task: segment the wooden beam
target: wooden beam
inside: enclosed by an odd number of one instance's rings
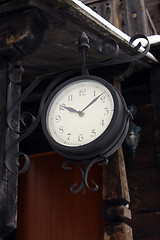
[[[122,0],[121,3],[122,4],[124,5],[123,8],[125,12],[125,13],[121,21],[124,21],[123,22],[123,31],[132,37],[133,35],[138,34],[143,34],[147,36],[149,35],[149,30],[147,14],[146,15],[145,1],[143,0]],[[122,22],[121,23],[122,26]]]
[[[30,54],[40,47],[41,43],[43,39],[45,30],[47,27],[47,22],[41,13],[36,9],[32,9],[23,12],[5,16],[6,17],[1,17],[1,21],[0,30],[3,34],[1,34],[0,39],[0,55],[3,56],[11,61],[19,60],[24,58],[26,55]]]
[[[7,62],[6,60],[4,64],[5,66],[5,70],[0,70],[1,85],[0,90],[0,117],[1,115],[0,122],[0,170],[1,168],[0,173],[0,237],[3,237],[7,230],[8,232],[10,228],[11,227],[7,227],[6,224],[6,213],[7,211],[8,213],[6,204],[7,186],[7,182],[5,179],[6,174],[6,170],[4,164],[5,145],[6,123],[6,106],[7,86],[7,82],[8,78],[7,73]]]
[[[105,231],[104,240],[133,240],[132,233],[132,229],[127,224],[123,223],[117,223],[115,224],[106,226]]]
[[[78,50],[78,43],[77,39],[84,30],[90,39],[91,47],[87,57],[87,63],[91,63],[99,61],[103,61],[106,57],[99,52],[97,48],[99,42],[105,38],[113,38],[120,46],[119,58],[125,58],[129,55],[135,54],[133,49],[129,48],[128,44],[130,37],[116,29],[108,22],[79,1],[75,0],[67,0],[55,1],[51,0],[47,1],[41,0],[27,0],[23,1],[19,0],[15,0],[11,1],[8,1],[0,6],[0,16],[5,24],[9,20],[5,17],[5,21],[3,20],[4,16],[10,17],[18,15],[20,19],[24,19],[22,13],[29,11],[28,9],[35,11],[35,18],[33,17],[33,26],[37,27],[32,28],[31,34],[41,41],[43,36],[37,34],[44,33],[44,19],[47,19],[49,23],[49,29],[45,33],[45,37],[42,43],[34,41],[28,37],[24,38],[22,33],[22,41],[14,43],[15,35],[10,32],[7,40],[8,46],[6,43],[6,38],[2,41],[4,54],[7,57],[22,58],[28,54],[33,53],[22,62],[25,69],[24,77],[28,78],[41,75],[50,72],[58,72],[75,67],[79,67],[82,63]],[[136,61],[135,68],[137,69],[151,66],[156,60],[153,56],[148,55],[142,60]],[[23,21],[17,20],[16,23],[20,24],[20,30]],[[42,31],[36,32],[38,27],[42,27]],[[36,52],[35,50],[41,45],[41,46]],[[121,15],[123,15],[123,11],[121,11]]]
[[[118,222],[120,221],[129,223],[128,222],[130,221],[131,217],[131,212],[128,208],[121,204],[119,205],[115,205],[107,208],[106,206],[104,213],[104,217],[107,221],[112,222]]]
[[[1,191],[0,198],[0,237],[4,238],[3,237],[7,235],[11,232],[16,229],[17,223],[17,197],[18,179],[16,175],[8,171],[4,163],[5,159],[5,153],[11,143],[13,143],[17,137],[17,134],[10,130],[7,126],[6,120],[7,114],[6,114],[8,110],[11,105],[20,94],[20,87],[15,86],[14,84],[8,81],[8,65],[6,61],[6,68],[0,71],[1,82],[0,95],[0,110],[1,108],[0,117],[1,115],[0,122],[0,170],[0,187]],[[12,125],[16,132],[19,128],[19,106],[13,114]],[[18,150],[18,145],[11,154],[11,162],[15,171],[17,167],[14,160],[14,156]],[[21,79],[13,79],[17,81]]]
[[[128,185],[127,180],[125,167],[122,149],[120,148],[118,151],[109,158],[109,163],[105,168],[104,166],[103,177],[103,200],[111,206],[112,205],[117,204],[121,204],[126,205],[130,202],[130,198],[128,189]]]
[[[128,223],[131,218],[131,211],[125,206],[129,206],[130,201],[130,197],[129,193],[128,184],[126,173],[124,158],[122,148],[121,146],[109,159],[108,168],[104,166],[103,177],[103,199],[106,203],[106,207],[104,217],[107,221],[107,226],[105,227],[105,231],[104,240],[107,240],[107,237],[109,237],[113,240],[119,239],[120,240],[133,240],[132,230]],[[121,92],[121,85],[119,79],[115,76],[113,79],[113,85]]]

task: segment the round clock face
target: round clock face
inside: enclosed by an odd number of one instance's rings
[[[46,123],[47,129],[51,137],[58,143],[65,146],[74,147],[82,146],[91,142],[98,138],[108,127],[110,123],[113,116],[114,110],[114,103],[112,95],[110,91],[101,83],[97,81],[88,79],[82,79],[84,80],[75,81],[65,86],[58,91],[49,104],[47,111],[46,118]]]
[[[107,157],[114,153],[122,143],[126,136],[129,124],[128,111],[124,100],[120,93],[110,84],[105,80],[96,76],[86,75],[74,77],[64,82],[56,88],[55,88],[46,101],[42,118],[42,124],[43,132],[54,150],[55,150],[65,157],[71,159],[78,161],[83,159],[88,160],[96,157],[105,155]]]

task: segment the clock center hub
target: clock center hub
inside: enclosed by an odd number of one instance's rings
[[[80,112],[79,115],[81,117],[85,116],[84,115],[84,112]]]

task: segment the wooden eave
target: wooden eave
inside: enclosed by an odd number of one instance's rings
[[[87,62],[90,63],[103,60],[107,57],[103,55],[98,51],[98,42],[106,38],[110,38],[116,41],[119,45],[121,50],[118,58],[124,58],[129,55],[133,54],[132,48],[131,50],[128,45],[129,37],[123,33],[82,3],[76,0],[62,0],[58,1],[52,0],[47,1],[43,0],[27,0],[23,1],[19,0],[14,0],[12,1],[6,1],[0,5],[0,16],[3,22],[7,21],[6,29],[7,28],[5,39],[5,49],[14,49],[11,58],[12,62],[14,59],[14,53],[18,52],[19,56],[15,58],[19,60],[23,59],[22,63],[25,70],[23,77],[28,78],[52,72],[57,72],[73,68],[78,67],[82,64],[82,58],[78,48],[78,40],[81,33],[85,31],[90,40],[90,46],[91,48],[87,55]],[[29,47],[30,51],[25,52],[26,46],[29,46],[29,42],[24,47],[17,42],[24,36],[24,32],[18,32],[19,25],[21,26],[24,14],[34,15],[38,17],[40,24],[46,27],[44,37],[39,47],[33,49]],[[152,67],[153,64],[157,62],[153,55],[148,54],[147,56],[142,59],[135,62],[135,69],[148,68]],[[15,20],[18,19],[18,26]],[[0,47],[0,53],[3,52],[2,50]],[[23,25],[22,27],[23,31],[25,31]],[[1,30],[5,27],[2,25]],[[12,40],[8,42],[6,39]]]

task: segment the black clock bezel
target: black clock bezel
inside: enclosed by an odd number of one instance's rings
[[[122,96],[116,88],[108,82],[100,77],[89,75],[80,75],[82,76],[77,76],[70,79],[64,82],[54,89],[48,98],[44,107],[44,113],[42,116],[42,128],[45,136],[49,142],[52,148],[63,156],[70,159],[79,161],[82,160],[89,160],[96,157],[100,156],[107,155],[107,157],[112,154],[113,150],[116,151],[121,144],[127,133],[128,128],[129,124],[128,110],[125,102]],[[87,144],[81,146],[75,147],[65,146],[60,144],[53,139],[49,133],[47,128],[46,121],[47,110],[51,101],[56,94],[64,87],[69,84],[81,80],[85,80],[93,80],[97,81],[104,85],[111,93],[114,103],[114,112],[110,123],[106,130],[95,140]]]

